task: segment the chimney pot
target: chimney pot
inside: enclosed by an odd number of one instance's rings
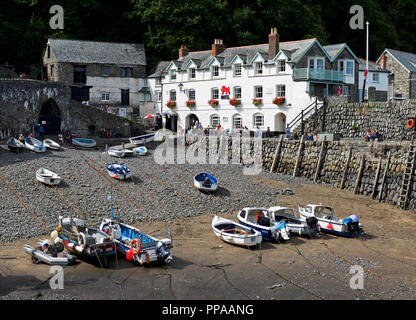
[[[216,56],[217,55],[225,50],[225,46],[223,44],[223,40],[221,39],[214,39],[214,44],[212,46],[212,56]]]

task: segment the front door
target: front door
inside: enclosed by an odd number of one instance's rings
[[[121,89],[121,105],[126,106],[130,105],[129,104],[129,89]]]

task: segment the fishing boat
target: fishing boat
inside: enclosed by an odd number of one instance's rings
[[[46,147],[47,148],[53,150],[58,150],[60,149],[60,145],[56,142],[48,138],[44,140],[43,139],[43,143]]]
[[[110,148],[107,150],[107,154],[111,156],[120,158],[124,157],[125,154],[123,150]]]
[[[45,247],[45,240],[38,242],[37,247],[33,247],[29,245],[24,244],[24,251],[31,256],[31,259],[33,263],[37,264],[41,262],[51,265],[59,265],[64,266],[69,265],[75,262],[75,257],[68,253],[64,251],[63,239],[59,239],[52,245],[48,245],[47,249],[42,250],[42,246]]]
[[[24,144],[16,138],[12,137],[7,141],[7,145],[10,150],[11,151],[17,153],[22,152],[24,148]]]
[[[58,233],[58,237],[62,239],[65,247],[70,253],[78,257],[92,259],[99,262],[103,267],[107,267],[108,263],[108,257],[114,255],[116,251],[116,247],[114,242],[110,237],[110,236],[95,228],[87,226],[84,220],[76,218],[64,218],[60,215],[59,220],[59,224],[57,228]]]
[[[134,137],[129,138],[130,143],[138,145],[145,144],[150,142],[154,140],[155,134],[156,133],[150,133],[152,134],[148,134]]]
[[[36,179],[42,183],[49,185],[58,185],[61,181],[61,177],[57,174],[51,171],[44,168],[41,168],[36,171]]]
[[[32,137],[27,137],[24,139],[25,143],[25,147],[29,150],[39,153],[45,152],[46,150],[46,146],[39,140]]]
[[[83,138],[74,138],[76,139],[72,139],[72,144],[78,147],[87,148],[92,148],[96,146],[96,144],[95,140],[91,139]]]
[[[258,245],[262,242],[262,236],[260,232],[253,229],[224,218],[215,215],[212,221],[212,228],[217,237],[228,243],[241,246],[245,246],[250,247]]]
[[[271,213],[267,209],[263,208],[247,207],[249,208],[244,208],[237,214],[237,218],[239,223],[245,226],[253,229],[259,231],[264,239],[273,242],[278,242],[284,240],[289,240],[289,233],[290,231],[285,222],[281,221],[277,223],[273,222],[271,218]]]
[[[202,191],[214,191],[217,189],[218,185],[218,181],[215,177],[210,174],[205,172],[197,173],[194,177],[194,186],[198,189]]]
[[[336,235],[348,237],[355,237],[363,233],[362,224],[358,220],[357,216],[353,215],[346,219],[340,219],[336,217],[333,207],[313,204],[309,204],[305,207],[299,207],[298,209],[301,219],[305,220],[310,217],[315,217],[318,221],[321,230],[324,232]],[[353,216],[353,219],[349,218]]]
[[[147,154],[148,151],[146,147],[142,146],[134,148],[133,147],[133,152],[137,155],[138,155],[142,156]]]
[[[289,229],[291,234],[296,234],[296,235],[313,237],[315,236],[319,236],[320,232],[318,221],[315,217],[309,217],[304,221],[297,217],[295,210],[292,208],[283,207],[279,206],[274,206],[276,207],[271,207],[267,210],[270,212],[272,221],[275,223],[277,223],[281,221],[285,221]]]
[[[130,178],[132,174],[131,170],[126,165],[118,163],[112,163],[107,166],[107,171],[110,176],[116,179],[122,180]]]

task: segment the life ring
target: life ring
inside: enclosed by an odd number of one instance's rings
[[[141,244],[139,240],[140,239],[135,238],[137,239],[133,239],[131,243],[131,250],[133,255],[135,255],[139,253],[141,248]],[[137,245],[138,247],[136,251],[134,248],[134,243],[136,243],[137,241]]]
[[[85,234],[81,232],[80,234],[79,232],[78,239],[77,237],[79,245],[84,248],[85,248],[86,244],[86,239]]]
[[[411,129],[413,128],[415,124],[415,120],[413,118],[409,118],[407,122],[407,126],[410,130]]]

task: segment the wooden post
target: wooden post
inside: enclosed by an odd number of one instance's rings
[[[360,166],[358,174],[355,185],[354,190],[354,194],[356,194],[358,193],[358,189],[360,185],[364,169],[365,163],[365,155],[362,155]]]
[[[384,170],[383,177],[381,184],[380,192],[379,193],[378,198],[379,202],[381,201],[382,197],[383,190],[386,177],[387,173],[388,172],[391,158],[391,153],[389,150],[388,155],[386,166]]]
[[[299,148],[298,151],[297,158],[293,173],[293,177],[296,177],[297,172],[301,162],[303,149],[304,145],[305,137],[305,135],[302,135],[300,142]]]
[[[326,141],[326,136],[324,141],[322,141],[321,148],[317,164],[314,178],[314,182],[318,182],[317,181],[319,177],[324,160],[325,156],[324,157],[326,150],[326,146],[327,142]]]
[[[377,190],[377,186],[381,169],[382,162],[382,158],[380,157],[379,156],[379,161],[375,177],[373,185],[373,189],[372,191],[371,198],[374,199]]]
[[[277,144],[276,148],[272,165],[270,169],[270,173],[272,173],[278,165],[279,160],[280,156],[280,153],[283,141],[283,133],[279,138],[278,144]]]
[[[351,160],[352,152],[352,147],[351,145],[348,152],[347,161],[345,165],[343,174],[340,185],[340,189],[343,189],[346,179],[349,165]]]

